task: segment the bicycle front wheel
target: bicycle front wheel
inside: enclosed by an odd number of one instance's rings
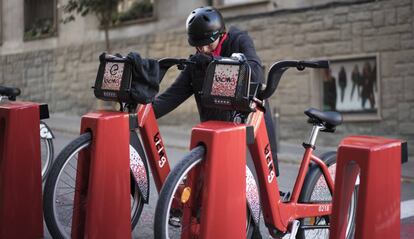
[[[299,201],[305,203],[332,203],[332,196],[327,184],[324,176],[321,170],[317,165],[313,165],[309,170],[308,174],[305,180]],[[329,238],[329,230],[330,216],[324,216],[322,217],[317,217],[305,218],[301,220],[301,228],[305,227],[308,229],[299,229],[297,238]],[[357,196],[358,192],[358,185],[356,185],[352,196],[350,206],[348,212],[348,217],[346,234],[346,238],[352,238],[354,233]],[[336,167],[336,152],[329,152],[320,157],[325,163],[327,165],[332,178],[335,179]],[[326,226],[326,228],[316,228],[319,226]]]
[[[84,133],[65,147],[58,156],[52,167],[44,188],[44,205],[43,203],[45,221],[50,233],[53,238],[71,238],[72,222],[75,188],[75,183],[78,161],[78,156],[80,152],[89,149],[91,142],[91,133]],[[132,228],[134,228],[137,223],[143,207],[143,203],[136,184],[132,176],[131,177],[131,218]],[[81,203],[87,203],[87,200]]]
[[[169,174],[161,190],[155,211],[154,230],[154,237],[158,239],[173,238],[181,238],[181,235],[190,232],[192,238],[198,238],[200,218],[202,209],[201,200],[203,191],[204,175],[204,156],[205,150],[204,146],[198,146],[182,159],[174,169]],[[247,238],[250,238],[253,233],[255,225],[247,206],[247,226],[246,228]],[[186,215],[183,211],[184,208],[191,208],[191,215]]]

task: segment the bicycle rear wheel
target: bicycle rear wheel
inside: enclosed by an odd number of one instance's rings
[[[40,143],[41,141],[41,165],[42,181],[46,181],[45,180],[51,167],[53,161],[53,157],[54,153],[53,143],[52,139],[49,139],[41,138]]]
[[[311,166],[305,180],[299,200],[300,202],[313,203],[332,203],[332,196],[328,187],[325,179],[320,168],[316,164]],[[301,227],[298,231],[297,238],[329,238],[329,228],[317,229],[312,229],[312,226],[329,226],[330,220],[330,216],[326,216],[322,217],[314,217],[301,219]],[[351,200],[350,207],[348,211],[348,221],[346,234],[346,238],[352,238],[354,233],[355,223],[356,206],[358,190],[358,186],[356,184]],[[333,179],[335,178],[336,166],[336,152],[328,152],[320,157],[326,164]],[[303,229],[303,227],[307,227],[309,229]]]
[[[164,184],[160,193],[155,212],[154,229],[154,238],[180,238],[181,234],[191,232],[192,238],[197,238],[197,234],[199,230],[199,226],[202,207],[201,203],[202,191],[204,179],[203,169],[204,165],[203,161],[205,150],[204,146],[198,146],[182,159],[176,167],[169,174]],[[248,239],[253,233],[255,226],[252,217],[249,212],[247,205],[247,225],[246,230]],[[183,208],[191,207],[191,219],[183,219]],[[197,177],[193,180],[189,179],[194,176]],[[196,202],[198,203],[191,203],[191,201]]]
[[[84,133],[65,147],[58,156],[51,169],[50,174],[47,179],[44,190],[44,205],[43,203],[45,221],[50,233],[53,238],[70,238],[72,226],[73,207],[75,191],[75,183],[78,161],[78,154],[84,150],[88,149],[91,143],[91,133]],[[131,218],[132,230],[137,223],[143,207],[144,202],[142,200],[133,176],[131,174]],[[86,203],[87,199],[82,203]]]
[[[41,121],[40,122],[40,131],[41,153],[41,169],[42,181],[45,181],[52,164],[54,156],[53,137],[54,137],[51,131],[45,122]]]

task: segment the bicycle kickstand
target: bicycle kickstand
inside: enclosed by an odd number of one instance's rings
[[[298,220],[294,220],[291,225],[291,233],[289,238],[291,239],[295,239],[300,225],[300,222]]]

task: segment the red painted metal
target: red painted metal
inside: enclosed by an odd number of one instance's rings
[[[313,155],[311,155],[311,160],[318,164],[319,168],[322,169],[323,174],[329,188],[332,195],[333,195],[334,191],[334,182],[332,177],[329,171],[329,169],[327,165],[320,159],[317,157]]]
[[[38,104],[27,102],[13,102],[0,105],[0,238],[43,238],[42,193],[41,165],[39,126],[40,124]]]
[[[138,120],[139,128],[142,140],[143,140],[145,149],[148,156],[148,161],[150,165],[156,187],[159,193],[164,182],[170,171],[170,167],[162,138],[159,130],[157,121],[153,109],[152,104],[148,104],[146,105],[141,105],[138,110]]]
[[[400,191],[401,163],[401,140],[389,139],[380,137],[358,136],[351,136],[343,139],[339,146],[336,172],[335,183],[336,188],[333,200],[333,208],[331,224],[330,238],[345,238],[347,213],[355,182],[358,172],[360,172],[360,183],[358,197],[356,219],[355,238],[359,239],[364,238],[400,238]]]
[[[314,204],[298,203],[298,199],[303,186],[304,179],[308,171],[308,166],[311,159],[320,165],[321,160],[313,155],[313,149],[306,149],[303,159],[295,184],[295,188],[290,201],[286,202],[281,201],[278,184],[276,177],[272,177],[270,169],[274,168],[271,154],[266,154],[266,149],[269,145],[269,142],[263,116],[263,112],[257,111],[252,116],[250,120],[249,125],[253,126],[255,130],[255,143],[248,146],[255,166],[259,182],[261,205],[263,209],[264,220],[266,225],[271,225],[280,231],[285,232],[287,231],[291,222],[296,219],[307,217],[329,215],[331,212],[332,204],[323,204],[324,208],[323,212],[319,209],[322,204]],[[333,188],[333,181],[329,174],[328,169],[324,163],[321,166],[324,173],[328,179],[328,185]]]
[[[81,124],[81,132],[91,131],[93,137],[90,149],[83,152],[79,155],[78,164],[78,171],[76,181],[76,189],[74,207],[72,226],[72,238],[131,238],[130,190],[129,147],[129,113],[100,111],[100,112],[89,113],[82,117]]]
[[[299,196],[302,189],[302,188],[306,174],[308,170],[311,156],[313,152],[313,150],[310,146],[309,148],[306,148],[305,153],[302,160],[299,171],[293,190],[291,198],[291,202],[296,203],[298,202]]]
[[[345,138],[341,144],[336,172],[336,191],[334,187],[334,182],[327,167],[322,160],[315,156],[311,148],[306,149],[296,181],[291,199],[287,202],[281,201],[277,180],[272,173],[274,168],[269,147],[269,142],[262,112],[258,110],[249,118],[249,125],[254,127],[255,141],[249,147],[256,170],[259,183],[264,220],[272,234],[274,229],[283,232],[287,232],[291,222],[296,219],[329,215],[333,212],[332,219],[337,228],[330,232],[331,238],[343,238],[346,225],[347,205],[338,206],[335,213],[332,204],[299,203],[298,200],[311,159],[321,168],[335,201],[349,202],[355,185],[355,180],[359,172],[358,164],[361,168],[361,180],[358,204],[366,207],[357,209],[356,238],[373,238],[385,238],[399,237],[399,211],[400,191],[399,182],[400,178],[401,144],[400,140],[392,140],[381,138],[357,136]],[[184,233],[182,238],[190,238],[195,234],[208,238],[239,238],[245,235],[222,234],[233,233],[244,228],[245,222],[241,221],[245,216],[226,211],[225,205],[234,205],[234,197],[238,199],[240,195],[232,193],[226,194],[222,191],[224,188],[233,189],[245,181],[240,177],[236,180],[238,173],[234,175],[234,170],[245,164],[237,158],[245,156],[229,147],[235,147],[238,139],[245,139],[245,135],[236,135],[237,127],[245,126],[222,122],[206,122],[193,129],[191,148],[201,143],[205,144],[207,149],[206,159],[202,165],[189,175],[188,180],[193,181],[200,176],[200,172],[204,172],[204,187],[201,207],[196,199],[191,198],[183,215],[183,225],[193,224]],[[199,207],[203,208],[200,223],[194,221],[194,215]],[[225,173],[230,167],[232,173],[225,177]],[[381,181],[381,186],[374,187],[366,185],[373,185]],[[369,215],[375,215],[375,220],[371,221]],[[343,181],[338,184],[338,176]],[[226,160],[230,155],[232,151],[231,160]],[[192,190],[197,188],[193,182]],[[366,206],[368,201],[372,202],[370,206]],[[385,207],[387,213],[381,213]],[[225,215],[232,215],[229,219]],[[233,220],[231,224],[226,220]],[[231,198],[231,204],[227,201]]]
[[[255,128],[255,139],[254,144],[248,145],[256,170],[259,183],[261,204],[263,209],[264,220],[267,225],[274,225],[278,228],[284,228],[286,231],[288,224],[283,224],[280,219],[279,206],[280,200],[279,189],[276,177],[273,163],[272,154],[268,152],[270,146],[265,123],[263,112],[258,111],[253,114],[249,124]]]
[[[202,205],[200,228],[193,227],[193,232],[199,232],[201,238],[246,238],[246,186],[245,182],[246,174],[245,170],[246,142],[246,125],[238,125],[228,122],[210,121],[200,124],[193,128],[191,142],[192,148],[201,143],[207,146],[207,154],[205,159],[204,178],[204,188],[202,198]]]

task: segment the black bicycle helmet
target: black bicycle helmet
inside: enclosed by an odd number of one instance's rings
[[[215,41],[225,30],[225,26],[223,18],[220,12],[216,9],[212,7],[200,7],[192,11],[188,17],[186,23],[186,28],[188,37],[188,41],[191,46],[202,46],[207,45]]]

